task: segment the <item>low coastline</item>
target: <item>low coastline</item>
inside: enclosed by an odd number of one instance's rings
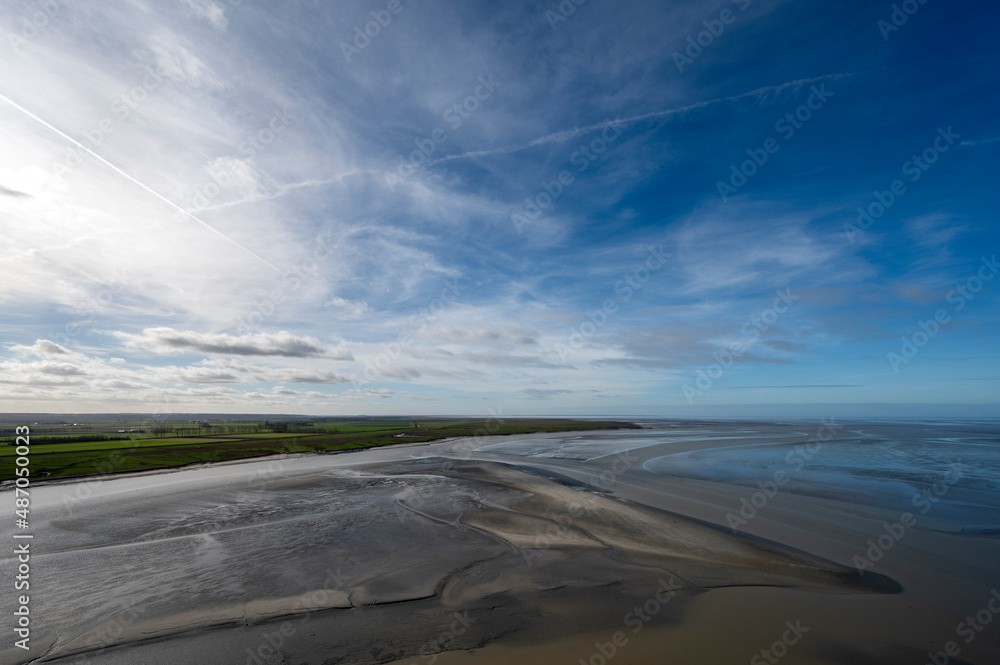
[[[87,473],[52,477],[36,476],[31,484],[57,484],[61,482],[97,481],[111,478],[172,472],[203,468],[218,465],[264,461],[309,455],[322,455],[358,452],[375,448],[390,448],[398,446],[416,446],[446,442],[453,439],[469,438],[469,435],[435,434],[423,434],[420,441],[390,441],[362,447],[329,450],[285,451],[251,455],[219,460],[200,460],[182,464],[173,464],[138,470],[129,469],[102,471],[99,463],[94,463],[96,470]],[[474,434],[471,438],[498,437],[542,433],[562,433],[567,432],[624,429],[642,429],[641,425],[625,421],[551,419],[555,426],[525,431],[521,426],[505,425],[501,420],[497,427],[488,431],[483,427],[483,434]],[[98,450],[101,454],[94,458],[117,456],[121,457],[128,449],[123,446]],[[308,439],[279,439],[275,441],[275,448],[285,447],[290,448],[303,443],[309,443]],[[11,477],[0,480],[0,493],[14,488],[13,477],[10,473]],[[515,423],[533,422],[548,423],[550,419],[511,419]],[[567,425],[587,425],[587,427],[575,427]]]
[[[642,462],[665,453],[651,431],[579,433],[603,456],[574,462],[580,436],[555,433],[532,435],[532,447],[558,456],[517,458],[503,453],[517,438],[461,439],[369,449],[350,456],[305,456],[286,459],[281,471],[257,487],[246,481],[268,465],[257,460],[163,477],[110,478],[68,516],[59,502],[59,485],[41,486],[39,560],[52,570],[67,570],[38,591],[40,617],[49,616],[59,630],[38,632],[48,641],[46,662],[68,662],[85,653],[93,665],[176,662],[178,653],[202,653],[202,663],[266,663],[271,649],[290,662],[443,663],[551,662],[552,657],[591,664],[621,653],[631,661],[745,662],[780,641],[784,663],[920,662],[941,630],[988,601],[1000,540],[924,529],[911,530],[869,571],[857,571],[851,559],[892,515],[877,507],[852,507],[824,498],[780,494],[740,533],[731,533],[722,516],[747,490],[738,486],[647,473]],[[962,650],[964,661],[986,663],[997,639],[986,632]],[[557,482],[518,467],[541,466],[582,484]],[[607,471],[617,476],[609,492],[586,484]],[[79,605],[105,609],[79,617],[65,613]],[[141,565],[150,571],[143,581],[121,573]],[[788,622],[801,631],[784,642]],[[117,562],[114,571],[101,563],[111,556]],[[728,639],[713,638],[723,628]]]

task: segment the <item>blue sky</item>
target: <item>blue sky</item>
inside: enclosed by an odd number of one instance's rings
[[[981,2],[884,3],[807,1],[446,3],[421,0],[274,3],[218,0],[79,2],[6,2],[0,12],[4,67],[0,68],[0,307],[0,401],[4,411],[531,414],[716,415],[997,415],[998,405],[997,157],[1000,153],[999,6]]]

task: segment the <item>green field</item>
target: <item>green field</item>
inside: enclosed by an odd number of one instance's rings
[[[630,423],[614,421],[582,421],[562,419],[506,419],[501,422],[461,419],[371,418],[359,420],[329,420],[299,424],[310,432],[250,431],[264,427],[283,429],[278,423],[229,423],[202,427],[199,434],[190,435],[191,425],[174,425],[154,435],[139,422],[125,428],[119,423],[90,423],[78,426],[32,426],[32,436],[47,442],[30,445],[29,468],[32,481],[102,474],[143,471],[288,453],[322,453],[348,451],[394,444],[419,443],[454,437],[638,427]],[[15,478],[16,454],[13,424],[0,424],[0,481]],[[127,440],[80,440],[89,436],[129,436]],[[163,436],[171,432],[185,432],[185,436]],[[121,429],[144,430],[122,435]],[[240,434],[229,433],[241,429],[246,431]]]

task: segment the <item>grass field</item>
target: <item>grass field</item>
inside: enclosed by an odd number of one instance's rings
[[[581,421],[561,419],[509,419],[498,421],[451,419],[415,420],[408,418],[390,419],[342,420],[310,423],[312,431],[323,430],[323,433],[253,432],[242,434],[216,434],[214,430],[206,429],[204,436],[154,437],[146,432],[131,433],[128,440],[79,441],[78,429],[62,443],[47,442],[59,437],[45,430],[44,443],[30,445],[28,469],[33,482],[48,479],[173,468],[194,464],[217,462],[287,453],[316,453],[337,452],[397,444],[426,442],[453,437],[638,427],[630,423],[614,421]],[[13,436],[4,436],[0,442],[0,481],[14,479],[17,457]],[[119,432],[118,424],[92,423],[87,426],[94,432]],[[13,434],[13,426],[0,425],[0,429]]]

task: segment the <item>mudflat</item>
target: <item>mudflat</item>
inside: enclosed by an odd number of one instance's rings
[[[992,528],[1000,508],[990,477],[989,431],[932,432],[933,437],[871,425],[840,427],[826,435],[787,425],[649,423],[646,430],[455,440],[334,455],[308,455],[38,487],[33,496],[32,651],[5,648],[2,662],[177,663],[410,663],[579,662],[923,663],[939,652],[951,662],[989,663],[1000,646],[1000,592],[1000,542]],[[857,456],[870,451],[874,460],[905,436],[930,447],[930,438],[962,439],[932,461],[922,452],[910,466],[901,456],[890,465],[898,472],[866,476]],[[927,490],[928,511],[907,494]],[[801,467],[787,452],[814,451]],[[6,555],[1,564],[9,574],[17,562]],[[968,445],[985,459],[971,459],[961,445]]]

